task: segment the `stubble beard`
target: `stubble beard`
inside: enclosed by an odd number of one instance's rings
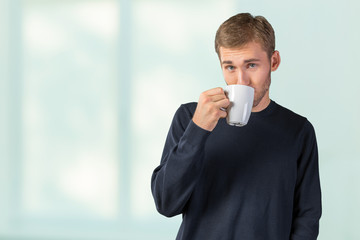
[[[269,90],[271,82],[271,73],[269,73],[269,75],[265,83],[263,88],[258,92],[256,92],[256,89],[254,95],[253,108],[258,106],[261,101]]]

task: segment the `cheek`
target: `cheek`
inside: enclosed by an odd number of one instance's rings
[[[268,84],[270,75],[269,74],[267,71],[262,71],[264,72],[260,72],[253,76],[252,81],[254,85],[254,86],[259,87],[261,87]]]
[[[227,73],[224,71],[223,70],[223,75],[224,79],[228,86],[229,85],[236,84],[237,82],[237,80],[235,76],[234,75],[234,74]]]

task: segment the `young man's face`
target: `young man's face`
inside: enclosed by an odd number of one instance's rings
[[[280,58],[278,50],[274,52],[270,59],[267,54],[262,48],[260,44],[252,42],[238,48],[228,48],[220,47],[219,51],[222,69],[225,80],[228,85],[235,84],[247,85],[253,87],[255,91],[253,107],[253,111],[260,111],[267,107],[270,102],[269,93],[269,89],[271,81],[271,72],[276,70],[280,63]]]

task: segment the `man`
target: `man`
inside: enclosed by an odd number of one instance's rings
[[[270,99],[269,90],[271,79],[271,72],[276,70],[280,63],[280,54],[275,49],[275,38],[273,29],[265,18],[244,13],[233,16],[222,24],[216,33],[215,46],[226,83],[248,85],[255,89],[253,108],[248,124],[243,127],[230,126],[225,122],[226,113],[223,109],[229,107],[229,101],[221,88],[216,88],[201,93],[198,103],[190,103],[182,105],[175,114],[165,145],[160,165],[155,169],[152,178],[152,191],[158,211],[162,214],[169,217],[182,213],[183,220],[176,239],[221,240],[312,240],[317,238],[321,211],[321,198],[318,167],[317,143],[313,127],[307,119],[279,105]]]

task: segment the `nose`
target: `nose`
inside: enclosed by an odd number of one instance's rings
[[[237,84],[243,85],[247,85],[247,87],[250,83],[249,79],[245,72],[241,70],[239,70],[238,75]]]

